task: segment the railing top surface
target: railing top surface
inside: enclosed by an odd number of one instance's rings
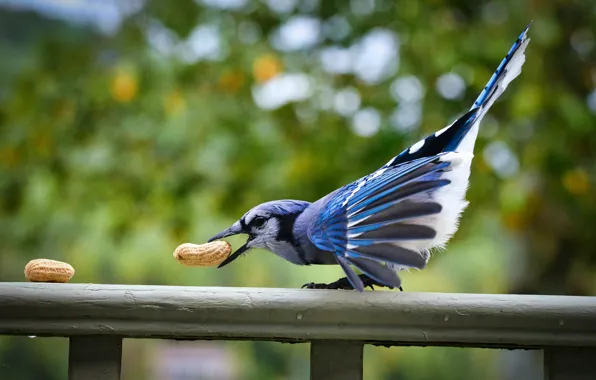
[[[284,341],[306,341],[316,339],[352,339],[385,344],[440,345],[496,347],[596,346],[596,297],[469,294],[389,292],[363,292],[322,290],[114,285],[82,284],[0,283],[0,334],[67,336],[105,334],[129,337],[190,339],[257,339]]]

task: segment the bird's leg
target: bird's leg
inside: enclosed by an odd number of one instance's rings
[[[347,277],[343,277],[336,281],[328,284],[322,283],[308,283],[302,286],[302,288],[313,289],[332,289],[353,290],[354,288],[349,281]],[[374,286],[382,287],[386,287],[390,289],[394,288],[380,283],[369,277],[364,274],[360,274],[359,276],[363,283],[364,287],[369,287],[374,291]],[[399,290],[404,291],[400,285]]]

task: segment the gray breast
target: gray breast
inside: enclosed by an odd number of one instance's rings
[[[267,249],[286,260],[298,265],[305,265],[304,259],[301,256],[300,252],[290,243],[286,241],[281,241],[271,241],[266,243]]]

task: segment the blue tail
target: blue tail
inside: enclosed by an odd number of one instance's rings
[[[527,35],[531,22],[519,36],[488,82],[483,90],[476,100],[468,113],[461,117],[449,126],[423,139],[402,152],[384,166],[393,166],[423,157],[433,156],[442,152],[456,151],[461,152],[473,152],[479,124],[483,117],[495,101],[505,90],[509,83],[519,75],[525,59],[524,51],[529,41]]]
[[[471,108],[480,107],[493,96],[499,84],[499,80],[505,76],[507,72],[507,65],[511,62],[514,55],[519,50],[523,43],[527,38],[527,34],[532,23],[532,21],[520,35],[498,67],[497,69],[483,90],[474,103],[473,107]]]

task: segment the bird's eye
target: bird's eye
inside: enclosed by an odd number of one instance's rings
[[[255,227],[259,228],[263,226],[265,223],[267,218],[260,216],[254,218],[251,224]]]

